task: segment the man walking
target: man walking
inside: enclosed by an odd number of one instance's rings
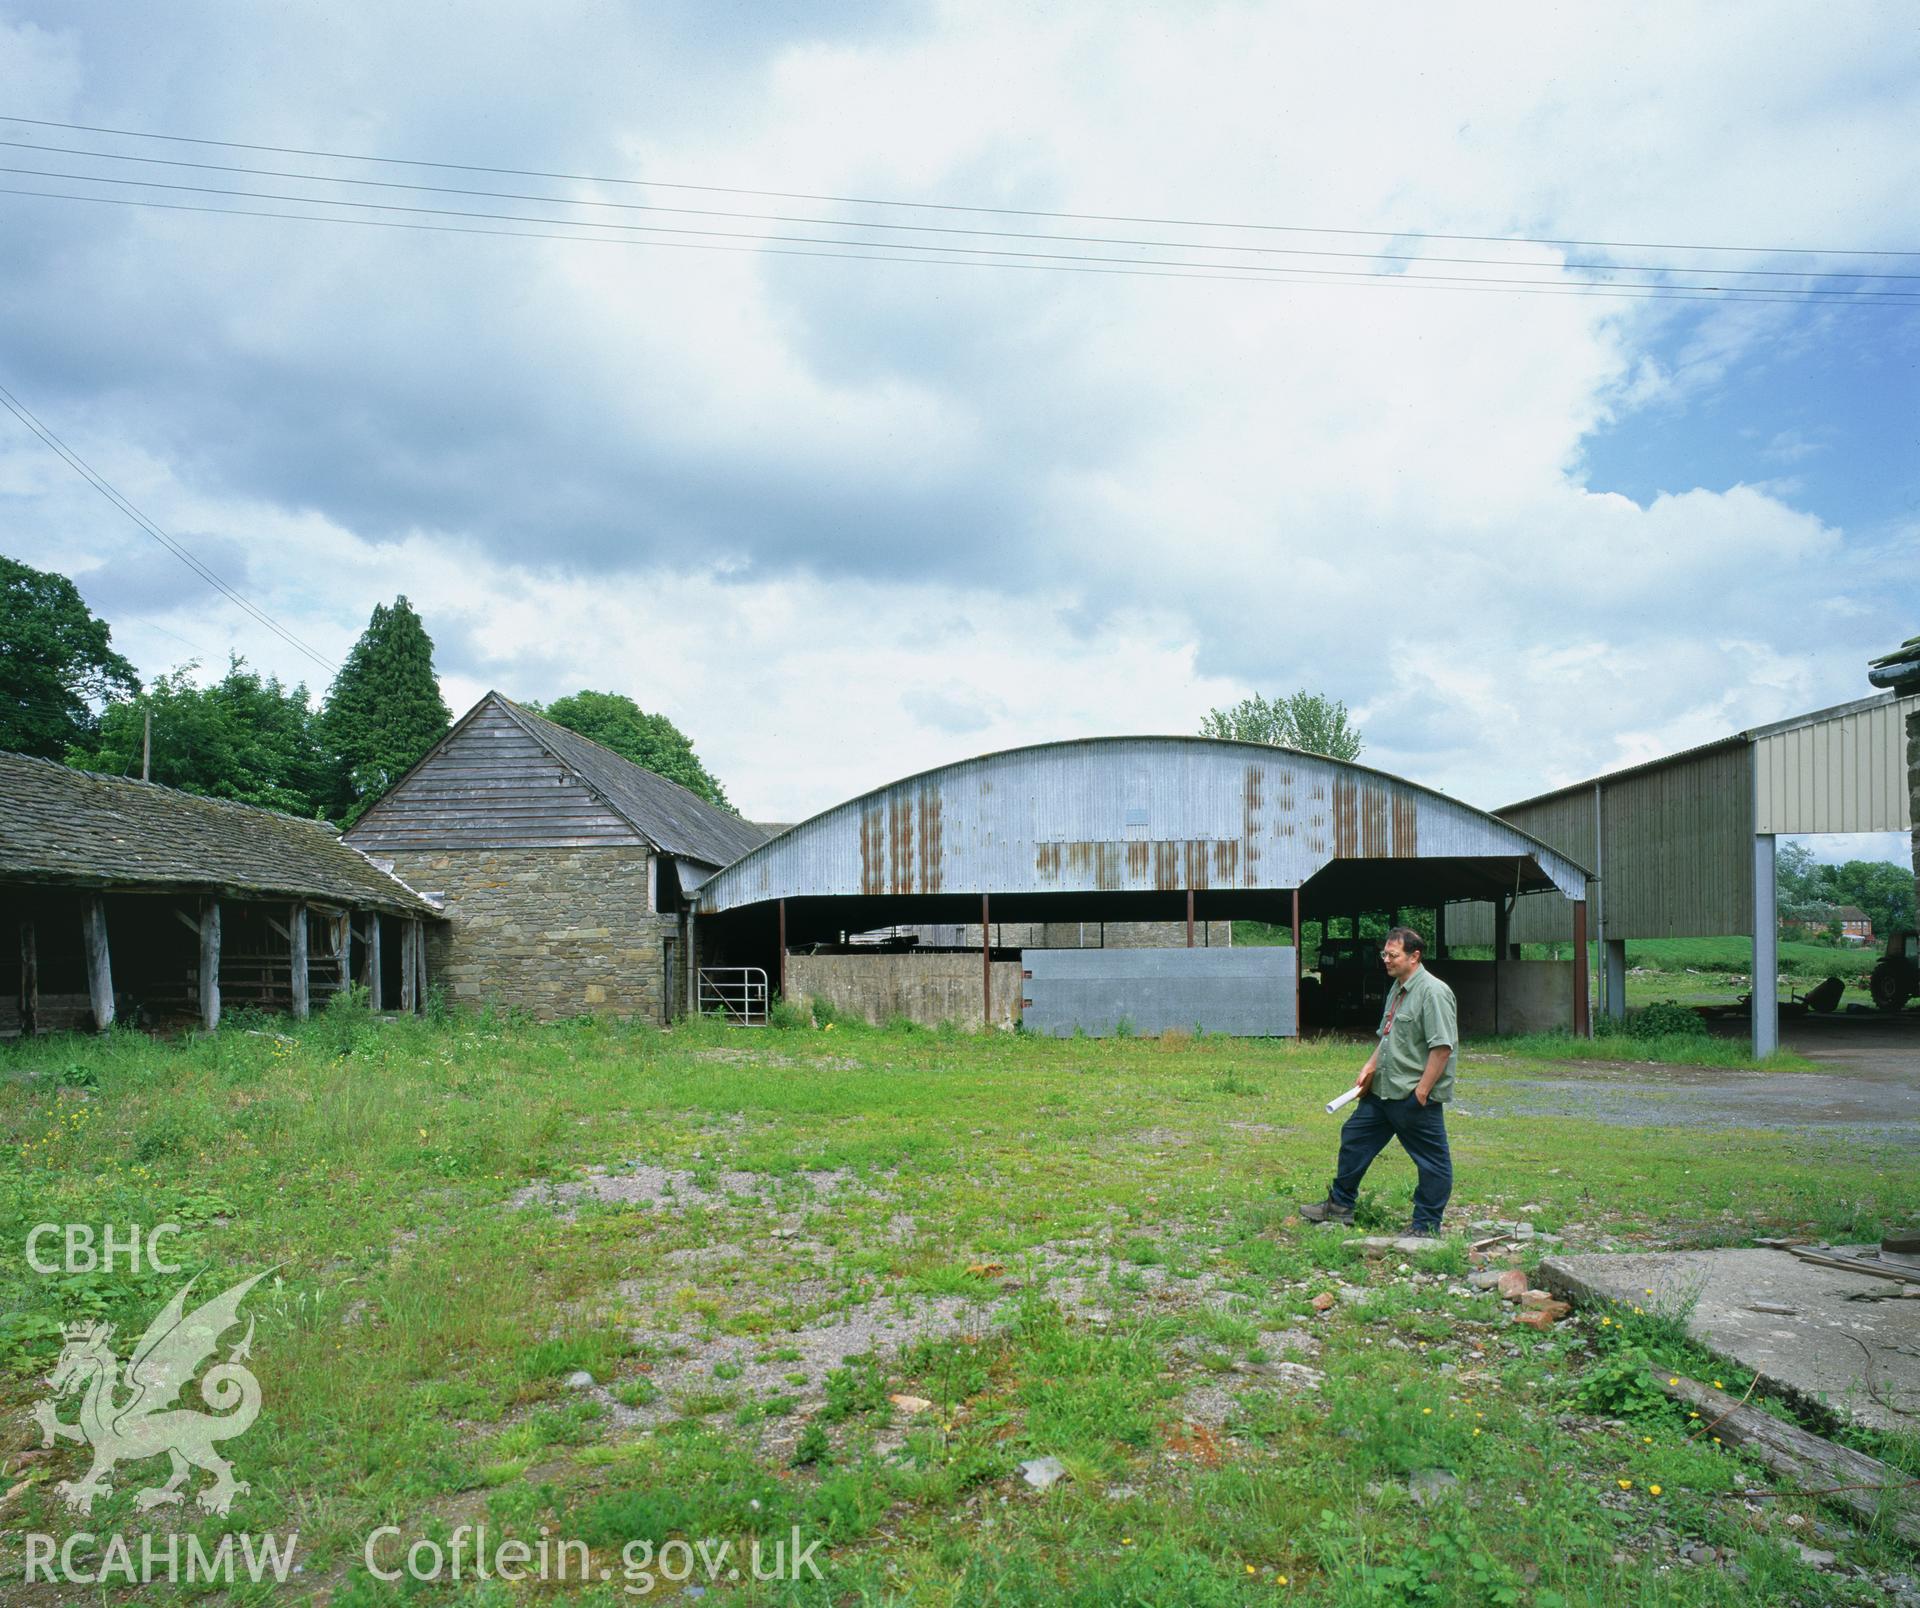
[[[1362,1095],[1342,1129],[1336,1176],[1325,1201],[1300,1208],[1304,1220],[1352,1224],[1360,1181],[1388,1140],[1397,1138],[1418,1168],[1411,1234],[1437,1236],[1451,1191],[1452,1171],[1442,1109],[1453,1087],[1453,1055],[1458,1043],[1456,999],[1451,989],[1423,967],[1424,939],[1410,928],[1394,927],[1384,940],[1381,959],[1393,982],[1383,1012],[1377,1044],[1355,1082]]]

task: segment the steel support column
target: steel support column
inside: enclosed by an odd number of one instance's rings
[[[782,898],[777,901],[777,933],[778,943],[777,966],[777,990],[780,998],[785,999],[787,990],[787,942],[786,899]]]
[[[1592,1033],[1588,933],[1588,901],[1580,900],[1572,903],[1574,992],[1573,997],[1573,1031],[1576,1037],[1590,1037]]]
[[[1753,916],[1754,920],[1751,1007],[1753,1053],[1756,1058],[1774,1054],[1779,1047],[1775,841],[1774,834],[1755,834],[1753,852]]]
[[[1602,943],[1605,977],[1604,995],[1606,1014],[1614,1020],[1624,1019],[1625,1013],[1626,943],[1621,939],[1603,938]]]
[[[1190,887],[1186,892],[1186,914],[1185,923],[1186,947],[1191,948],[1195,946],[1195,892]]]

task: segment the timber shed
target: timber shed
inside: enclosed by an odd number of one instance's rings
[[[1593,911],[1600,963],[1597,995],[1606,1014],[1624,1014],[1627,940],[1748,935],[1755,940],[1751,1030],[1756,1055],[1779,1048],[1775,849],[1777,835],[1913,831],[1917,784],[1909,770],[1909,732],[1920,753],[1920,696],[1888,692],[1735,733],[1698,747],[1589,779],[1503,807],[1496,815],[1568,854],[1585,855],[1597,871]],[[1572,907],[1558,892],[1522,893],[1516,898],[1450,913],[1450,929],[1460,943],[1566,943],[1573,931]]]
[[[435,972],[457,1004],[516,1008],[542,1020],[599,1011],[664,1022],[679,995],[680,916],[688,888],[764,841],[764,831],[663,777],[490,691],[353,826],[345,839],[413,884],[442,896],[448,922],[430,938]]]
[[[77,771],[45,759],[0,752],[0,1036],[109,1025],[121,1018],[152,1026],[185,1019],[216,1026],[224,1002],[301,1015],[354,979],[366,985],[377,1005],[415,1009],[424,1001],[427,926],[440,923],[434,904],[354,849],[329,824],[141,782]]]

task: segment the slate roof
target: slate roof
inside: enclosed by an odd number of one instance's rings
[[[0,751],[0,881],[127,889],[204,889],[244,896],[309,899],[409,915],[439,916],[436,906],[342,840],[331,825],[262,808],[192,795],[159,785],[71,769],[54,761]]]
[[[528,710],[496,692],[489,694],[538,742],[582,780],[662,852],[717,867],[725,866],[766,840],[765,830],[704,800],[690,790],[569,729]]]

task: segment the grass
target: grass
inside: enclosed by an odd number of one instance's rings
[[[484,1520],[493,1535],[577,1537],[613,1579],[565,1589],[567,1601],[622,1602],[623,1547],[699,1539],[821,1538],[822,1583],[735,1585],[746,1602],[1005,1603],[1677,1603],[1871,1600],[1799,1563],[1787,1516],[1823,1517],[1805,1499],[1729,1500],[1760,1471],[1693,1438],[1677,1409],[1623,1399],[1622,1347],[1691,1363],[1669,1315],[1533,1334],[1465,1285],[1459,1237],[1398,1266],[1369,1262],[1289,1209],[1323,1192],[1338,1126],[1319,1107],[1352,1074],[1352,1045],[1187,1038],[1079,1041],[804,1025],[753,1034],[692,1022],[668,1032],[584,1020],[541,1028],[472,1017],[384,1024],[345,1012],[163,1045],[126,1032],[0,1050],[0,1240],[19,1248],[33,1223],[183,1224],[173,1252],[208,1293],[273,1267],[246,1304],[263,1416],[230,1450],[250,1488],[223,1521],[192,1509],[136,1514],[131,1499],[164,1465],[127,1465],[85,1522],[65,1512],[51,1487],[84,1466],[71,1445],[11,1473],[0,1596],[34,1602],[18,1573],[22,1533],[299,1530],[301,1581],[231,1601],[297,1602],[325,1587],[334,1605],[522,1601],[501,1582],[403,1589],[368,1572],[364,1537],[386,1523],[408,1541]],[[1785,1230],[1870,1237],[1913,1221],[1920,1194],[1908,1157],[1860,1140],[1501,1116],[1455,1125],[1456,1221],[1525,1215],[1574,1247],[1725,1243]],[[17,1254],[0,1263],[0,1450],[15,1458],[40,1438],[25,1417],[74,1317],[112,1320],[121,1357],[183,1277],[123,1269],[40,1276]],[[1554,1074],[1550,1047],[1512,1042],[1460,1069],[1463,1094]],[[1407,1220],[1414,1176],[1396,1150],[1369,1175],[1365,1219],[1390,1228]],[[1679,1565],[1658,1530],[1728,1550],[1747,1575]],[[1871,1570],[1903,1567],[1882,1541],[1862,1536],[1841,1550]],[[188,1588],[107,1589],[104,1601],[186,1602]],[[1057,1456],[1067,1477],[1041,1495],[1017,1467]],[[1437,1469],[1456,1479],[1426,1508],[1407,1482]],[[511,1205],[533,1184],[577,1185],[569,1197]]]

